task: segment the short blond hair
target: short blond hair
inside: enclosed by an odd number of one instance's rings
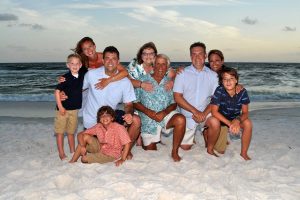
[[[75,58],[79,59],[80,63],[82,63],[82,59],[80,55],[75,53],[68,55],[67,60],[67,62],[68,64],[71,58]]]

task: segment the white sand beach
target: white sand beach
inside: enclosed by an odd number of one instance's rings
[[[196,144],[191,151],[179,151],[183,161],[174,164],[170,156],[172,138],[163,138],[164,145],[158,145],[158,151],[152,152],[146,152],[140,147],[133,147],[133,160],[125,162],[122,166],[116,167],[111,163],[102,165],[98,164],[87,165],[80,163],[71,164],[58,158],[53,128],[54,102],[0,102],[0,139],[1,143],[0,172],[0,199],[62,199],[66,200],[93,199],[148,199],[152,200],[189,199],[228,199],[232,200],[255,199],[280,199],[291,200],[300,199],[300,102],[278,103],[274,102],[264,103],[251,103],[251,118],[254,124],[253,138],[250,146],[249,155],[253,160],[245,162],[240,156],[240,141],[232,141],[228,147],[226,153],[218,158],[207,155],[201,135],[196,136]],[[65,139],[65,149],[67,149],[67,143]],[[81,124],[78,130],[82,130]]]

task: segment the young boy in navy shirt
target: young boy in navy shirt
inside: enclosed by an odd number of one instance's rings
[[[236,87],[238,83],[238,75],[236,70],[232,68],[226,67],[221,72],[219,77],[220,85],[215,91],[213,96],[211,100],[211,108],[212,116],[218,119],[221,125],[226,125],[229,129],[229,133],[237,135],[242,131],[241,144],[241,151],[240,155],[246,160],[251,160],[247,153],[250,144],[252,133],[252,123],[249,117],[248,105],[250,102],[246,89],[244,88],[236,95]]]
[[[64,134],[66,131],[69,145],[70,153],[74,153],[75,149],[75,145],[74,134],[77,128],[78,120],[78,111],[82,105],[82,89],[84,76],[84,72],[81,73],[80,69],[82,66],[81,57],[77,54],[70,54],[67,59],[67,63],[66,64],[70,71],[62,76],[67,80],[58,84],[55,90],[56,108],[56,114],[54,122],[54,130],[56,134],[56,139],[60,160],[67,159],[64,151]],[[63,90],[68,97],[66,100],[62,101],[59,93]]]

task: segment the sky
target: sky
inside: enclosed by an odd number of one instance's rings
[[[113,45],[119,49],[121,61],[129,61],[136,56],[138,49],[145,43],[151,41],[155,43],[159,53],[163,53],[169,56],[172,61],[190,61],[189,47],[192,43],[200,41],[205,43],[208,51],[212,49],[220,49],[224,54],[226,62],[300,62],[300,0],[294,0],[165,0],[130,0],[126,1],[112,0],[106,1],[98,0],[0,0],[0,63],[9,62],[63,62],[79,40],[86,36],[92,37],[97,46],[97,50],[102,52],[105,47]]]

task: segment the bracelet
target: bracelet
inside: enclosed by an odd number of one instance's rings
[[[139,85],[140,89],[142,87],[142,83],[144,82],[140,81],[140,87]]]

